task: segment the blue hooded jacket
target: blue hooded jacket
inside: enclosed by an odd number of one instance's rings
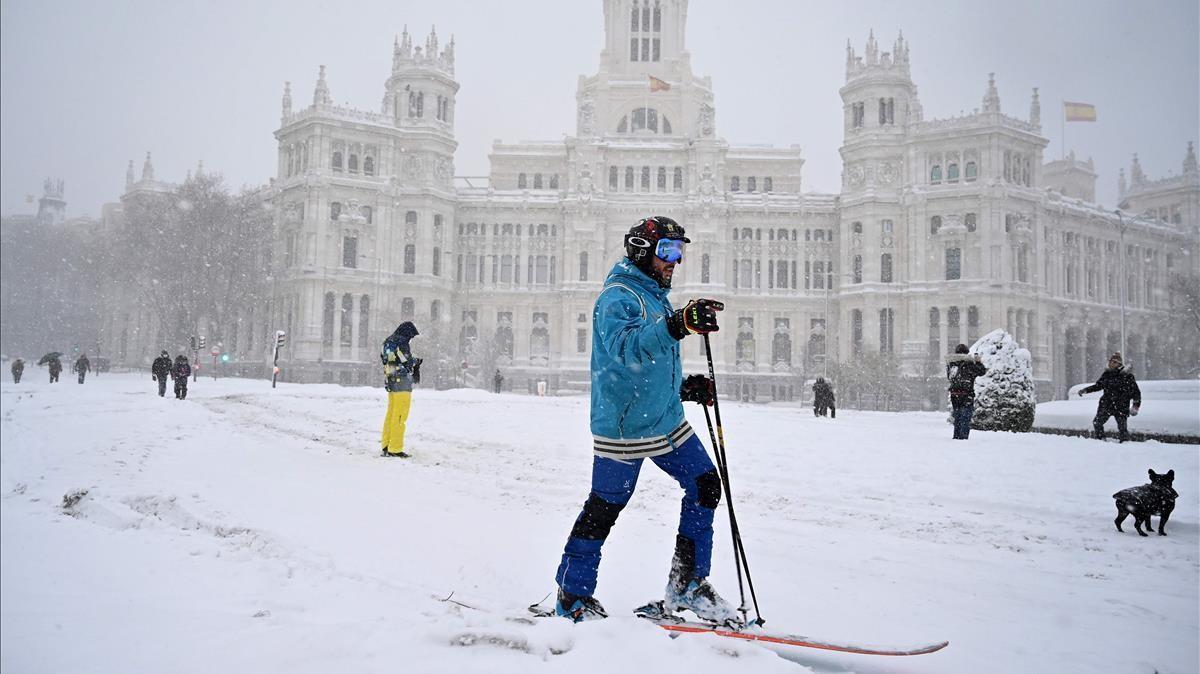
[[[594,307],[591,364],[591,427],[596,455],[625,459],[655,456],[669,452],[694,434],[686,420],[678,392],[682,381],[682,368],[679,342],[668,331],[666,319],[674,311],[667,297],[668,291],[626,259],[621,259],[610,272]]]
[[[385,390],[389,392],[411,392],[413,388],[413,365],[414,361],[409,344],[410,340],[420,333],[412,322],[407,321],[400,324],[394,332],[384,341],[381,358],[385,371]]]

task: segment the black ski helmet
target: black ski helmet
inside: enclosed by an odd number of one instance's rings
[[[630,229],[624,238],[624,244],[627,257],[639,268],[649,274],[652,267],[651,262],[657,244],[660,239],[680,240],[688,244],[691,240],[686,237],[684,228],[671,218],[664,216],[652,216],[642,220]]]

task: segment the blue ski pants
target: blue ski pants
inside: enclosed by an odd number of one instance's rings
[[[952,407],[952,413],[954,429],[953,439],[969,439],[974,406],[972,401]]]
[[[619,460],[596,456],[593,460],[591,492],[568,538],[556,576],[556,583],[567,593],[583,596],[593,596],[595,590],[602,547],[613,524],[633,494],[644,459]],[[717,471],[698,436],[694,435],[670,452],[650,459],[661,469],[676,480],[684,488],[678,534],[692,542],[695,552],[692,577],[708,577],[711,561],[714,513],[720,499],[721,487]]]

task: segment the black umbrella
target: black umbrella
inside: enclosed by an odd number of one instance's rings
[[[62,356],[62,352],[51,352],[44,355],[40,359],[37,364],[39,365],[43,365],[47,363],[52,359],[56,359]]]

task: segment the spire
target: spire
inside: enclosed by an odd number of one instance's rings
[[[996,86],[995,87],[994,73],[989,73],[987,93],[983,99],[983,112],[1000,112],[1000,100]]]
[[[282,99],[282,117],[285,118],[289,117],[292,113],[293,102],[291,92],[290,81],[285,81],[285,87]]]
[[[133,160],[131,159],[128,164],[126,175],[125,187],[127,191],[131,189],[135,181],[135,176],[134,171]]]
[[[874,65],[878,63],[878,49],[876,40],[873,33],[873,29],[870,29],[869,36],[866,46],[866,63],[869,65]]]
[[[1199,172],[1200,168],[1198,168],[1197,157],[1195,153],[1194,145],[1193,141],[1189,141],[1187,145],[1187,153],[1183,165],[1183,171],[1185,174]]]
[[[204,163],[202,159],[198,161],[198,164],[196,170],[195,175],[198,179],[204,175]]]
[[[898,36],[893,46],[893,61],[897,64],[902,64],[907,62],[907,48],[903,36],[902,30],[898,32]]]
[[[143,165],[141,177],[142,181],[154,181],[154,170],[151,158],[151,153],[147,151],[145,160]]]
[[[405,58],[410,58],[412,54],[412,44],[411,37],[407,30],[407,25],[405,25],[402,32],[400,47],[401,56]]]
[[[1124,168],[1119,169],[1118,188],[1118,198],[1122,200],[1127,190],[1127,183]]]
[[[1145,182],[1145,175],[1140,165],[1140,162],[1137,153],[1134,153],[1131,169],[1131,180],[1134,187],[1138,186]]]
[[[426,54],[428,58],[433,59],[437,57],[439,49],[439,45],[436,32],[436,25],[431,26],[431,32],[426,43]]]
[[[1040,128],[1041,124],[1041,110],[1039,96],[1037,87],[1034,87],[1030,109],[1030,116],[1029,120],[1032,125]]]
[[[328,105],[332,103],[329,89],[325,77],[325,65],[319,66],[319,76],[314,90],[313,105]]]

